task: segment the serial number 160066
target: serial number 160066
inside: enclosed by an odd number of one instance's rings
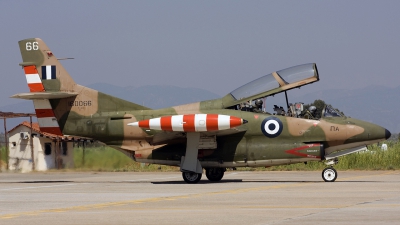
[[[91,101],[72,101],[68,102],[68,105],[71,106],[91,106]]]

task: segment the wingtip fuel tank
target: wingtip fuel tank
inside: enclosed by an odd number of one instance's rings
[[[225,115],[215,114],[188,114],[184,115],[178,115],[166,116],[144,120],[139,121],[127,124],[130,126],[133,126],[148,129],[168,131],[197,132],[202,131],[217,131],[229,129],[239,126],[248,122],[248,121],[238,117]]]

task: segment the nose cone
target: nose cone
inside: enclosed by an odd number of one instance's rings
[[[382,141],[388,139],[391,135],[390,131],[378,125],[370,123],[365,121],[359,120],[352,118],[348,118],[346,122],[349,126],[347,131],[349,138],[348,142],[368,142],[370,143]],[[351,125],[354,125],[354,127],[352,126]]]
[[[391,133],[386,129],[378,125],[366,125],[364,122],[364,126],[365,132],[368,136],[367,140],[376,140],[380,141],[388,139],[391,135]]]
[[[391,134],[391,132],[386,129],[385,130],[385,137],[386,139],[390,138]]]

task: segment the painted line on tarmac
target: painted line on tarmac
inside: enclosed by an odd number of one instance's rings
[[[0,191],[18,190],[30,189],[41,188],[47,188],[56,187],[65,186],[69,186],[78,185],[76,184],[59,184],[61,185],[57,185],[41,186],[34,186],[28,187],[16,188],[0,189]],[[83,184],[85,183],[81,183],[79,184]]]
[[[60,213],[72,211],[85,211],[97,209],[103,209],[109,207],[114,207],[147,203],[150,203],[162,201],[172,201],[182,199],[189,199],[202,197],[223,194],[234,194],[250,192],[270,190],[276,189],[287,188],[291,188],[310,185],[321,182],[314,182],[310,183],[304,183],[284,184],[278,185],[257,187],[251,188],[243,188],[227,190],[194,194],[190,194],[178,196],[164,197],[159,197],[143,199],[123,201],[103,203],[71,207],[51,209],[34,211],[17,213],[11,214],[0,215],[0,219],[10,219],[19,217],[24,216],[29,216],[42,214],[49,213]],[[388,173],[370,175],[350,177],[344,179],[348,180],[353,179],[357,179],[361,177],[369,177],[387,175],[393,174],[395,172],[386,172]]]
[[[348,205],[338,205],[334,204],[330,205],[300,205],[296,206],[292,205],[258,205],[240,206],[232,205],[223,207],[227,210],[232,209],[317,209],[315,210],[324,209],[329,209],[333,210],[336,209],[340,209],[348,207],[362,209],[360,208],[380,209],[383,207],[396,207],[396,208],[400,207],[400,204],[383,204],[370,206]],[[193,211],[193,208],[181,207],[151,207],[150,210],[165,211]],[[201,209],[207,210],[222,209],[218,206],[202,205],[197,205],[195,207],[197,211]],[[136,207],[132,207],[124,208],[125,210],[144,211],[149,211],[149,207]],[[110,208],[109,212],[114,209]],[[97,212],[100,213],[102,212]]]
[[[316,205],[301,205],[297,206],[289,205],[283,205],[279,206],[273,205],[267,206],[269,205],[253,206],[241,206],[241,208],[289,208],[287,209],[296,208],[311,208],[309,209],[317,208],[315,209],[324,208],[334,208],[336,209],[348,207],[355,208],[372,208],[391,207],[400,207],[400,204],[380,204],[378,205],[375,204],[371,205],[367,205],[369,206],[363,205],[326,205],[322,206]]]

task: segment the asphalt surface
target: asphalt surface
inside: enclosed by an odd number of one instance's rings
[[[335,183],[322,182],[321,172],[246,172],[228,171],[220,183],[209,183],[205,177],[197,184],[184,184],[180,173],[127,173],[98,173],[90,172],[84,173],[70,172],[60,173],[56,172],[23,174],[11,173],[0,173],[0,224],[27,224],[31,225],[56,224],[206,224],[364,224],[400,224],[400,171],[339,171],[339,176]]]

